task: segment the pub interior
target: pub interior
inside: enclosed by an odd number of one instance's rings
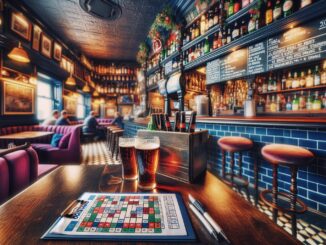
[[[0,0],[0,244],[108,243],[261,244],[326,244],[326,0],[26,0]]]

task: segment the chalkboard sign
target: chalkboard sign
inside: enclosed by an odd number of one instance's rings
[[[242,77],[246,75],[247,73],[248,52],[248,48],[242,49],[233,52],[220,60],[220,79],[225,81],[226,80]]]
[[[206,84],[213,84],[220,81],[220,60],[215,60],[207,63],[206,72]]]
[[[306,25],[294,28],[291,29],[281,35],[268,39],[267,43],[268,61],[268,70],[285,67],[317,60],[326,59],[326,19],[323,19],[306,24]]]
[[[262,42],[251,46],[249,46],[248,51],[248,75],[256,74],[266,72],[267,68],[267,59],[266,42]]]

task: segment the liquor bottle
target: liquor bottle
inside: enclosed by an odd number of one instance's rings
[[[176,132],[180,131],[180,112],[178,111],[176,112],[175,113],[174,127],[174,131]]]
[[[284,72],[282,77],[281,84],[281,90],[285,90],[286,88],[286,78]]]
[[[264,93],[268,92],[268,84],[265,80],[263,83],[262,90],[263,94]]]
[[[267,90],[269,91],[273,91],[274,90],[273,87],[273,82],[271,73],[270,73],[268,81],[268,86]]]
[[[283,16],[286,17],[287,17],[293,13],[294,6],[293,5],[293,0],[285,0],[283,4]]]
[[[272,99],[270,105],[270,111],[272,112],[276,112],[277,110],[277,105],[275,100],[275,96],[273,94]]]
[[[172,131],[172,129],[168,114],[164,114],[165,120],[165,125],[166,131]]]
[[[306,87],[313,87],[314,85],[314,77],[313,79],[311,68],[310,70],[309,68],[308,73],[306,77]]]
[[[314,79],[314,86],[316,86],[320,85],[320,81],[321,79],[319,71],[319,66],[317,65],[315,66]]]
[[[280,19],[282,16],[282,10],[281,1],[279,0],[277,0],[274,7],[273,12],[273,21]]]
[[[209,40],[208,42],[208,37],[206,37],[205,42],[204,48],[204,52],[205,54],[209,53],[210,49]]]
[[[227,44],[231,43],[232,39],[231,32],[230,28],[228,28],[226,40],[226,44]]]
[[[308,93],[306,104],[306,108],[307,110],[311,110],[312,108],[313,100],[313,96],[312,98],[311,94],[309,90]]]
[[[268,95],[266,99],[266,102],[265,107],[266,111],[270,111],[271,99],[269,95]]]
[[[159,114],[160,121],[160,125],[161,125],[160,129],[163,131],[167,131],[166,123],[165,119],[165,115],[162,113]]]
[[[251,0],[242,0],[242,8],[247,7],[245,6],[249,5],[250,1]]]
[[[274,76],[272,83],[272,91],[277,91],[277,78]]]
[[[180,118],[180,132],[186,132],[186,115],[184,111],[182,113],[181,111]]]
[[[201,16],[200,25],[200,35],[203,35],[206,31],[206,17],[204,14]]]
[[[282,105],[280,96],[277,96],[276,103],[276,111],[278,112],[282,111]]]
[[[292,80],[292,88],[298,88],[299,86],[299,80],[297,76],[297,72],[294,72],[294,76]]]
[[[292,102],[292,110],[295,111],[299,110],[299,99],[298,99],[296,94],[295,94],[293,99]]]
[[[311,4],[312,4],[312,0],[301,0],[300,8],[303,8]]]
[[[195,132],[196,122],[196,113],[197,112],[193,111],[190,116],[190,118],[188,130],[189,133]]]
[[[320,76],[321,78],[321,84],[325,85],[326,83],[326,61],[324,61],[323,66],[323,71],[322,71]]]
[[[292,103],[291,98],[289,95],[287,100],[286,107],[286,111],[291,111],[292,109]]]
[[[300,87],[305,87],[306,85],[305,73],[303,70],[300,75],[300,78],[299,83]]]
[[[237,21],[236,21],[233,28],[232,33],[232,41],[238,38],[239,38],[240,34],[239,25],[238,27]]]
[[[320,99],[319,98],[318,91],[315,92],[315,96],[312,106],[312,110],[319,110],[321,109],[321,105],[322,103]]]
[[[241,7],[241,5],[240,0],[235,0],[234,4],[234,8],[233,12],[234,14],[240,11]]]
[[[214,35],[213,44],[213,50],[217,49],[218,47],[218,34],[217,31]]]
[[[251,33],[256,30],[256,18],[254,14],[254,10],[252,10],[254,9],[250,10],[250,19],[248,23],[248,32]]]
[[[222,46],[227,44],[227,36],[225,26],[223,26],[222,31]]]
[[[256,110],[257,108],[257,113],[263,113],[265,110],[265,108],[262,97],[260,97],[258,104]]]
[[[299,98],[299,109],[302,110],[306,108],[306,99],[304,95],[303,91],[301,91],[301,94]]]
[[[219,22],[219,12],[217,4],[214,9],[214,14],[213,12],[214,15],[213,20],[213,24],[214,26],[218,24]]]
[[[322,101],[322,105],[325,110],[326,107],[326,91],[325,91]]]
[[[232,0],[229,1],[228,12],[228,17],[232,16],[234,13],[234,1]]]
[[[214,19],[213,15],[212,10],[209,10],[208,15],[209,16],[208,23],[208,28],[209,28],[213,27],[214,23],[214,21],[213,17]]]
[[[247,34],[248,32],[248,28],[246,23],[244,19],[243,19],[241,23],[240,32],[240,36],[243,36]]]
[[[268,0],[267,3],[267,5],[265,15],[265,24],[267,25],[271,23],[272,23],[273,19],[273,11],[272,4],[271,0]]]

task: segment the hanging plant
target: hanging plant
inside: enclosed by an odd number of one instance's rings
[[[144,64],[146,61],[148,57],[149,53],[149,48],[147,44],[145,43],[147,42],[142,42],[139,46],[139,50],[136,57],[138,63],[140,64]]]

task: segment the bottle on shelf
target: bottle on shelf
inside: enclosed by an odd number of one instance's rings
[[[213,24],[214,26],[218,24],[219,24],[219,10],[217,4],[214,9],[214,11],[213,16],[214,14],[213,20]]]
[[[302,110],[306,108],[306,98],[305,98],[303,90],[302,92],[301,90],[301,94],[299,98],[299,109]]]
[[[241,5],[240,0],[235,0],[234,4],[234,8],[233,12],[234,14],[240,11],[241,7]]]
[[[291,111],[292,109],[292,103],[291,98],[292,97],[288,96],[286,106],[286,111]]]
[[[300,7],[301,8],[303,8],[311,4],[312,4],[313,0],[301,0]]]
[[[240,32],[240,36],[243,36],[247,34],[248,32],[248,28],[246,23],[244,19],[243,19],[241,23]]]
[[[320,76],[321,80],[321,84],[324,85],[326,84],[326,59],[323,63],[323,71],[322,71]]]
[[[322,105],[325,110],[326,107],[326,91],[325,91],[322,101]]]
[[[231,43],[232,39],[231,31],[229,27],[227,31],[226,44],[227,44]]]
[[[293,1],[294,0],[285,0],[283,4],[283,17],[287,17],[293,13],[294,6]]]
[[[267,25],[273,22],[273,14],[272,1],[270,0],[268,0],[267,3],[265,15],[265,24]]]
[[[299,80],[297,74],[297,72],[294,72],[294,76],[292,80],[292,88],[298,88],[299,86]]]
[[[257,105],[257,109],[256,107],[257,110],[257,113],[263,113],[265,110],[265,108],[262,97],[261,96]]]
[[[208,37],[206,37],[204,47],[204,54],[206,54],[210,52],[210,47],[208,39]]]
[[[234,0],[230,0],[228,6],[228,17],[231,17],[234,13]]]
[[[312,98],[311,94],[309,90],[308,93],[306,104],[306,108],[307,110],[311,110],[312,108],[313,100],[313,96]]]
[[[212,46],[213,50],[214,50],[218,48],[219,47],[218,42],[219,41],[218,38],[219,40],[218,36],[220,32],[218,34],[217,31],[214,35],[213,42],[213,48]]]
[[[309,68],[308,73],[306,77],[306,87],[313,87],[314,85],[314,77],[313,79],[311,68],[310,70]]]
[[[301,71],[299,82],[299,86],[301,87],[305,87],[306,86],[306,82],[305,73],[304,71]]]
[[[281,0],[277,0],[274,6],[273,13],[273,21],[280,19],[282,16],[282,9]]]
[[[294,97],[292,101],[292,111],[296,111],[299,110],[299,99],[298,99],[296,94],[294,94]]]
[[[287,80],[285,75],[283,72],[281,83],[281,90],[285,90],[286,88],[286,80]]]
[[[268,80],[268,86],[267,90],[269,91],[273,91],[274,90],[273,87],[272,73],[270,73]]]
[[[256,20],[255,11],[256,10],[252,9],[248,12],[250,13],[250,18],[248,24],[248,28],[247,28],[249,33],[251,33],[255,31],[256,29]]]
[[[312,110],[321,110],[322,106],[322,103],[319,97],[318,91],[315,92],[315,96],[312,106]]]
[[[242,0],[242,8],[246,7],[247,6],[248,6],[251,1],[249,0]]]
[[[276,104],[276,111],[278,112],[282,111],[282,104],[280,96],[277,95]]]
[[[314,86],[316,86],[320,85],[321,81],[320,73],[319,70],[319,66],[317,65],[315,66],[314,77]]]
[[[207,22],[206,17],[204,14],[201,16],[200,25],[200,35],[203,35],[206,31],[206,20]]]
[[[237,21],[235,21],[234,26],[232,32],[232,36],[231,34],[232,38],[232,41],[240,37],[240,31]]]
[[[277,110],[277,104],[275,100],[275,96],[273,94],[270,104],[270,111],[272,112],[276,112]]]

